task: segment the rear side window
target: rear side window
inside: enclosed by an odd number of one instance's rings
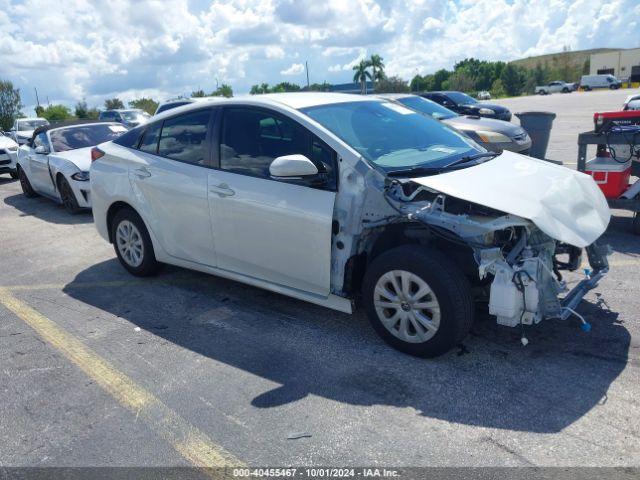
[[[140,141],[141,136],[144,132],[144,126],[140,126],[132,129],[122,135],[113,141],[115,143],[122,146],[130,148],[137,148]]]
[[[208,151],[207,144],[207,135],[210,117],[211,117],[211,110],[207,109],[170,118],[165,120],[162,127],[158,149],[158,154],[165,157],[184,162],[200,165],[205,165]]]
[[[153,154],[157,154],[158,141],[159,137],[160,131],[162,125],[161,121],[153,124],[148,125],[143,135],[142,141],[139,148],[142,151]]]

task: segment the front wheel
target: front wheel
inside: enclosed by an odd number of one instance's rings
[[[150,237],[146,227],[142,219],[137,213],[130,209],[124,209],[117,212],[112,223],[112,237],[115,251],[121,264],[133,275],[142,277],[154,275],[159,270],[160,264],[157,262]]]
[[[22,168],[18,167],[17,170],[19,179],[23,193],[27,198],[33,198],[39,195],[37,193],[32,187],[26,174]]]
[[[414,245],[396,247],[374,259],[366,272],[363,285],[363,298],[368,317],[374,329],[388,344],[405,353],[421,357],[434,357],[445,353],[461,341],[470,330],[473,319],[473,304],[469,282],[459,268],[438,251]]]
[[[78,214],[81,210],[78,203],[74,193],[69,184],[67,180],[62,175],[59,179],[58,184],[59,191],[62,202],[65,208],[69,213],[73,215]]]

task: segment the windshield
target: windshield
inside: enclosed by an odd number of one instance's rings
[[[412,96],[408,97],[403,97],[396,100],[413,110],[429,115],[438,120],[453,118],[458,116],[458,114],[436,103],[418,96]]]
[[[445,94],[457,104],[474,104],[479,102],[472,97],[468,95],[461,92],[448,92]]]
[[[98,145],[101,143],[115,139],[127,130],[124,126],[120,125],[106,124],[92,124],[72,127],[50,131],[50,138],[54,152],[61,152]]]
[[[48,125],[48,122],[45,120],[19,120],[17,124],[17,131],[23,131],[34,130],[38,127]]]
[[[124,119],[128,121],[140,121],[145,120],[151,116],[145,113],[146,112],[136,111],[124,111],[120,113]]]
[[[301,109],[304,113],[335,134],[358,152],[366,159],[388,170],[392,170],[417,167],[438,168],[467,155],[485,151],[471,140],[436,120],[394,103],[371,101],[352,102],[323,105]]]

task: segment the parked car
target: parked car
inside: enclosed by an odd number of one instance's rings
[[[489,100],[491,99],[491,95],[490,92],[486,91],[480,91],[479,93],[478,91],[477,98],[480,100]]]
[[[263,95],[247,98],[213,99],[161,113],[152,121],[92,150],[91,181],[94,221],[100,235],[112,244],[123,267],[135,276],[153,275],[162,262],[214,274],[345,312],[352,312],[356,303],[364,307],[375,330],[391,345],[407,353],[426,357],[442,354],[460,342],[472,326],[475,301],[486,301],[499,323],[516,327],[554,317],[566,318],[587,291],[594,287],[607,271],[606,249],[596,242],[609,223],[610,213],[602,192],[589,175],[510,152],[488,152],[467,137],[432,118],[396,104],[368,96],[333,93],[307,92]],[[557,295],[565,290],[557,269],[578,268],[583,247],[594,271],[561,300]],[[563,188],[549,188],[550,181]]]
[[[17,172],[24,195],[30,197],[41,195],[63,204],[67,211],[73,214],[91,207],[91,198],[89,178],[89,169],[91,162],[91,148],[96,145],[116,138],[128,129],[119,123],[79,123],[75,122],[57,126],[43,126],[36,129],[30,141],[18,149]]]
[[[434,102],[420,96],[409,94],[382,94],[377,97],[401,104],[413,110],[430,116],[447,124],[468,136],[489,150],[497,152],[507,150],[527,155],[532,143],[526,131],[521,127],[509,122],[469,115],[460,115]]]
[[[614,76],[610,74],[599,74],[597,75],[584,75],[581,77],[580,86],[583,90],[589,91],[593,89],[600,88],[618,89],[622,86],[622,82]]]
[[[573,85],[562,81],[553,81],[548,84],[543,86],[535,86],[535,94],[545,95],[553,93],[569,93],[574,90]]]
[[[141,109],[114,109],[100,112],[99,117],[99,121],[110,122],[118,122],[130,128],[146,123],[151,116]]]
[[[421,93],[419,95],[435,102],[457,113],[464,115],[474,115],[508,121],[510,121],[512,116],[511,112],[505,107],[496,104],[482,103],[465,93],[453,91],[440,91],[434,92]]]
[[[0,174],[8,173],[13,179],[17,178],[16,167],[16,161],[18,145],[12,138],[0,130]]]
[[[632,94],[627,96],[625,100],[623,105],[622,110],[640,110],[640,93],[635,93],[637,94]]]
[[[35,129],[39,127],[49,125],[49,123],[45,118],[35,117],[33,118],[20,118],[15,120],[10,132],[11,135],[15,142],[22,145],[29,141]]]

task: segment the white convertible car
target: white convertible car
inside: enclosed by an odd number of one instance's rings
[[[16,163],[18,144],[10,137],[0,130],[0,174],[7,173],[13,178],[17,178],[16,167]]]
[[[294,93],[202,101],[172,109],[153,117],[149,123],[93,149],[91,175],[94,222],[100,234],[112,244],[123,267],[138,277],[153,274],[162,262],[215,274],[345,312],[363,304],[376,331],[391,345],[412,355],[431,356],[443,353],[462,340],[472,325],[475,302],[486,302],[500,324],[515,327],[576,314],[576,306],[608,271],[607,248],[596,243],[608,225],[610,213],[602,192],[589,175],[511,152],[491,153],[443,123],[399,105],[367,96],[326,93]],[[560,270],[577,270],[585,248],[592,270],[569,292]]]
[[[84,209],[91,208],[91,199],[89,179],[89,169],[91,162],[91,148],[96,145],[116,138],[128,129],[122,125],[114,122],[106,123],[97,123],[68,124],[57,126],[43,126],[36,129],[31,139],[18,149],[17,172],[25,197],[33,197],[39,195],[45,196],[63,204],[68,211],[74,214]]]

